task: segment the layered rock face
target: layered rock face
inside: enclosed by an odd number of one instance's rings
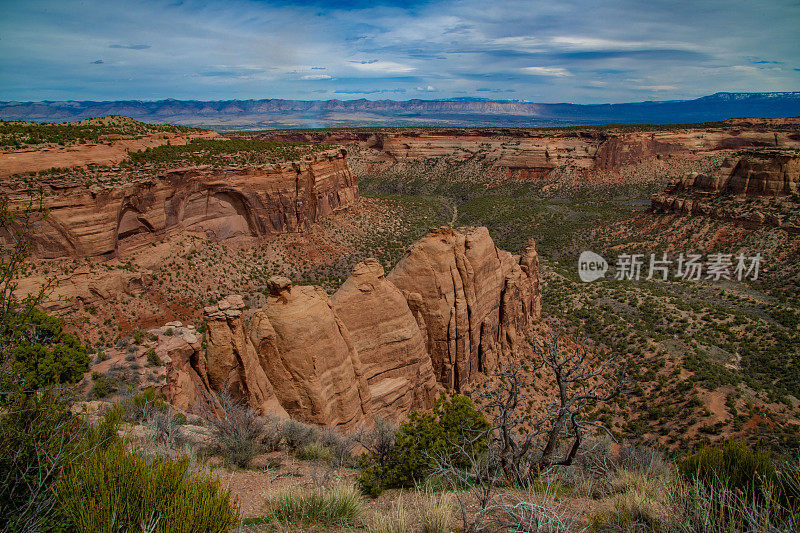
[[[501,173],[523,179],[546,178],[553,169],[566,166],[573,170],[575,179],[594,181],[614,180],[614,174],[627,166],[660,160],[696,158],[743,149],[776,147],[790,149],[800,148],[800,136],[790,131],[772,131],[745,125],[740,128],[664,129],[660,131],[626,132],[611,129],[600,131],[594,129],[544,132],[539,130],[496,128],[469,129],[405,130],[401,132],[291,131],[259,132],[257,138],[293,141],[356,143],[361,149],[360,157],[369,162],[372,169],[380,169],[399,163],[430,158],[444,158],[454,160],[478,159],[490,162]]]
[[[269,283],[270,297],[265,307],[254,316],[250,329],[250,338],[262,361],[280,403],[290,415],[313,423],[349,427],[371,416],[371,396],[365,379],[363,366],[347,329],[336,314],[326,293],[319,287],[293,286],[287,278],[272,278]]]
[[[373,409],[376,415],[391,419],[398,413],[405,413],[413,409],[429,409],[434,403],[437,385],[427,351],[425,333],[420,328],[401,291],[386,279],[383,268],[376,259],[369,259],[355,267],[351,276],[331,298],[334,311],[349,331],[354,347],[359,355],[372,400]]]
[[[671,182],[664,192],[652,195],[651,206],[654,211],[706,216],[738,222],[749,227],[759,227],[766,224],[795,232],[800,231],[795,208],[786,200],[800,191],[800,153],[788,151],[773,151],[748,154],[738,158],[727,158],[717,171],[707,174],[692,173]]]
[[[300,162],[242,169],[216,169],[201,167],[170,170],[156,178],[113,188],[87,188],[82,186],[50,184],[53,193],[45,197],[45,207],[50,211],[46,219],[37,221],[33,230],[35,256],[45,258],[70,257],[113,257],[119,250],[136,248],[181,232],[195,233],[217,241],[246,237],[258,237],[274,233],[302,230],[337,209],[355,204],[358,196],[357,181],[348,167],[343,149],[309,156]],[[20,190],[2,191],[10,197],[12,207],[24,208],[29,198]]]
[[[402,290],[421,327],[426,333],[428,350],[437,379],[447,388],[459,390],[479,372],[491,372],[516,350],[525,350],[525,332],[540,317],[541,307],[538,273],[538,257],[532,245],[527,249],[523,260],[495,247],[485,227],[460,230],[444,228],[434,231],[415,244],[409,252],[387,276],[388,280]]]
[[[242,299],[235,295],[205,309],[207,348],[205,353],[195,349],[171,358],[166,395],[177,405],[190,408],[195,401],[213,402],[217,394],[227,391],[262,412],[288,416],[319,424],[350,427],[378,416],[395,420],[413,409],[430,409],[440,389],[460,390],[483,372],[494,371],[503,363],[528,349],[526,339],[541,313],[538,258],[532,242],[521,257],[497,249],[485,228],[442,228],[431,232],[416,244],[388,276],[373,258],[356,265],[352,275],[330,299],[320,287],[294,286],[287,278],[273,277],[268,282],[270,297],[245,326]]]
[[[670,183],[664,193],[690,192],[760,196],[779,196],[797,193],[800,188],[800,153],[784,152],[775,151],[749,154],[736,158],[728,158],[716,172],[709,174],[691,173]]]

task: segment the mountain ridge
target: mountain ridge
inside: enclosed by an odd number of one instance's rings
[[[746,93],[720,92],[695,99],[594,104],[541,103],[517,101],[467,100],[366,100],[297,100],[275,99],[221,100],[212,101],[167,99],[155,100],[0,102],[0,118],[6,120],[21,120],[35,122],[66,122],[106,115],[123,115],[147,122],[168,122],[183,125],[211,127],[215,129],[376,126],[572,126],[621,123],[640,124],[666,124],[708,122],[740,117],[785,118],[800,115],[800,91],[788,92]]]

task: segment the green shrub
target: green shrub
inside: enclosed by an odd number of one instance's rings
[[[217,532],[228,531],[238,518],[238,505],[216,479],[202,475],[191,476],[188,470],[189,460],[186,456],[152,465],[145,457],[127,451],[121,438],[108,447],[98,449],[76,464],[68,466],[56,483],[55,490],[64,513],[79,533],[137,531],[149,526],[149,531],[168,533],[189,532]]]
[[[147,359],[147,364],[151,366],[162,366],[163,363],[157,353],[152,348],[146,353]]]
[[[111,394],[115,390],[111,382],[105,374],[93,373],[92,376],[93,382],[92,395],[96,398],[101,399],[106,397]]]
[[[286,523],[317,524],[329,526],[351,526],[356,524],[362,515],[362,508],[359,491],[355,487],[344,485],[331,488],[317,488],[304,490],[296,487],[281,491],[269,496],[265,501],[266,511],[265,520],[275,520]]]
[[[331,450],[316,442],[312,442],[299,450],[296,454],[296,457],[301,460],[325,463],[330,463],[335,459]]]
[[[384,488],[412,487],[428,475],[436,457],[441,457],[457,468],[468,466],[468,459],[464,454],[463,449],[471,447],[478,452],[486,447],[490,425],[468,397],[456,394],[451,400],[439,399],[436,404],[433,413],[410,412],[408,421],[400,426],[396,434],[395,443],[391,450],[383,459],[383,464],[379,463],[374,453],[366,458],[373,463],[366,466],[359,477],[359,482],[362,489],[367,495],[376,495]]]
[[[800,510],[800,486],[797,482],[796,470],[789,465],[783,465],[766,450],[760,449],[752,450],[739,440],[729,440],[722,446],[708,446],[693,454],[686,457],[679,465],[679,470],[686,480],[701,482],[708,487],[718,484],[728,490],[741,494],[745,501],[763,502],[769,497],[785,511],[796,512]]]
[[[125,398],[120,404],[123,411],[125,420],[131,422],[137,422],[149,418],[156,413],[163,413],[167,411],[168,407],[165,401],[164,395],[157,391],[152,387],[147,387],[138,394]]]
[[[0,517],[0,531],[39,530],[47,530],[56,523],[64,521],[58,511],[55,498],[51,489],[60,468],[78,459],[80,442],[77,436],[85,430],[77,418],[70,413],[68,404],[62,397],[46,394],[16,397],[13,402],[4,406],[4,411],[0,418]]]
[[[17,327],[16,338],[11,352],[9,372],[5,373],[6,388],[21,390],[31,390],[56,385],[77,383],[88,369],[90,360],[87,349],[71,334],[64,332],[62,321],[33,309],[24,326]]]

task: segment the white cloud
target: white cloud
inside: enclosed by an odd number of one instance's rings
[[[436,88],[431,85],[426,85],[428,86],[420,86],[416,87],[416,90],[422,92],[436,92],[437,90]]]
[[[332,76],[325,74],[307,74],[302,76],[301,75],[300,79],[305,80],[326,80],[333,79],[333,76]]]
[[[636,86],[637,89],[653,91],[671,91],[678,90],[678,87],[673,85],[645,85],[641,86]]]
[[[531,66],[527,67],[524,67],[520,69],[524,73],[533,75],[544,76],[560,77],[573,76],[570,72],[564,68],[558,67],[550,67]]]
[[[402,74],[411,72],[415,70],[415,67],[392,61],[374,60],[367,61],[350,61],[351,66],[361,71],[373,73],[388,74]]]

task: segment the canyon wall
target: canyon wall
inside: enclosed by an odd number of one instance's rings
[[[470,159],[489,162],[502,174],[519,178],[544,178],[554,169],[564,166],[571,168],[578,180],[608,180],[611,174],[627,166],[655,160],[668,160],[674,158],[696,158],[748,148],[800,148],[800,136],[795,129],[774,129],[744,126],[738,127],[663,129],[656,131],[628,131],[609,129],[538,130],[510,128],[406,130],[396,132],[320,131],[292,131],[258,132],[255,137],[265,139],[345,144],[353,143],[359,146],[361,155],[373,170],[380,170],[397,163],[429,158],[442,158],[459,161]]]
[[[533,242],[520,257],[496,248],[486,228],[435,229],[417,243],[387,276],[379,262],[371,258],[357,265],[343,286],[330,298],[318,287],[293,285],[287,278],[270,277],[268,301],[245,326],[242,299],[234,295],[204,310],[207,327],[206,350],[190,347],[171,355],[164,392],[172,403],[188,410],[215,403],[217,395],[226,391],[263,413],[289,416],[312,423],[349,428],[377,417],[398,419],[413,409],[430,409],[439,390],[461,390],[481,374],[490,374],[530,348],[527,341],[542,313],[538,258]]]
[[[206,166],[170,170],[138,182],[107,187],[46,183],[44,206],[48,211],[47,218],[34,220],[32,255],[42,258],[73,257],[114,257],[119,250],[137,248],[181,232],[196,233],[216,241],[263,236],[274,233],[302,230],[337,209],[353,205],[358,199],[357,181],[349,169],[344,150],[334,150],[309,156],[298,162],[242,168],[217,169]],[[30,198],[24,189],[8,186],[2,192],[9,197],[12,209],[23,209]]]
[[[797,208],[800,185],[800,151],[772,150],[748,153],[738,157],[728,157],[718,169],[710,173],[691,173],[673,180],[662,193],[654,194],[650,200],[653,212],[704,216],[736,222],[747,227],[755,228],[768,225],[796,233],[800,232],[800,219]]]

